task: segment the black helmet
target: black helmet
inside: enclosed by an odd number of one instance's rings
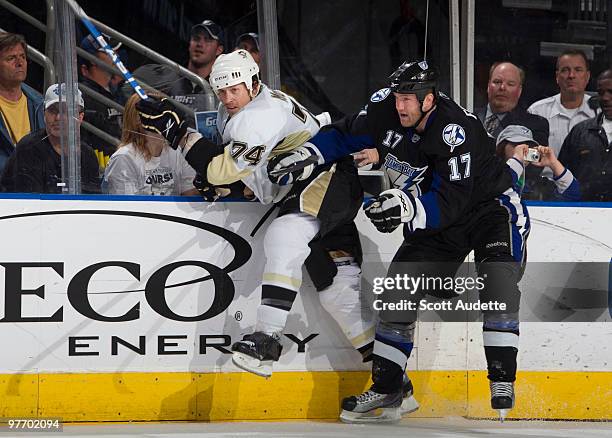
[[[403,94],[416,94],[419,101],[422,101],[429,92],[432,92],[435,98],[437,96],[438,80],[438,72],[434,67],[429,67],[426,61],[416,62],[410,62],[406,61],[396,69],[389,78],[389,87],[392,92]]]

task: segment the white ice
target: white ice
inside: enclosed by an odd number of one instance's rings
[[[482,438],[488,436],[494,438],[538,437],[545,438],[605,438],[612,437],[612,422],[568,422],[546,421],[507,421],[502,424],[498,422],[460,418],[446,418],[442,419],[405,419],[395,425],[350,425],[329,421],[244,422],[193,423],[187,422],[142,423],[105,423],[81,425],[77,424],[64,425],[62,433],[16,433],[2,429],[0,436],[33,436],[37,438],[80,437],[95,436],[99,438],[136,437],[181,438],[204,437],[263,437],[304,438],[308,437],[355,438],[363,437],[442,438]]]

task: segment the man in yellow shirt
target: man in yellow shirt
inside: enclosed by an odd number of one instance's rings
[[[27,45],[23,36],[10,33],[0,33],[0,172],[2,171],[9,156],[13,154],[15,146],[20,139],[32,131],[44,127],[44,118],[42,106],[42,96],[24,83],[27,73]]]

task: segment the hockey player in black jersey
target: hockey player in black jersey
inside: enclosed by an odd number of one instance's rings
[[[491,391],[491,407],[499,410],[502,419],[513,406],[519,331],[518,315],[520,296],[518,286],[525,258],[525,240],[530,229],[526,208],[520,201],[515,178],[507,165],[496,157],[492,140],[476,117],[438,91],[438,72],[423,62],[405,62],[390,77],[389,86],[374,93],[365,109],[323,130],[297,150],[275,157],[268,165],[270,178],[283,184],[298,180],[312,171],[314,156],[318,165],[367,148],[376,148],[379,163],[393,186],[365,204],[365,213],[379,231],[388,233],[403,225],[404,241],[393,260],[387,276],[404,275],[438,277],[453,276],[470,251],[474,250],[478,274],[486,282],[479,299],[506,303],[506,310],[483,312],[483,339]],[[343,399],[341,419],[348,422],[383,421],[398,421],[402,377],[413,346],[413,334],[417,315],[416,311],[381,311],[376,331],[371,388],[363,394]],[[418,302],[426,292],[419,289],[414,295],[392,290],[382,294],[383,301],[396,302],[405,297]]]

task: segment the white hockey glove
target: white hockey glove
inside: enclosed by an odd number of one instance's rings
[[[317,149],[310,142],[305,144],[289,152],[280,154],[274,157],[269,161],[267,166],[269,179],[274,183],[282,186],[292,184],[297,181],[303,181],[310,177],[318,164],[323,164],[324,160],[319,154]]]
[[[416,213],[416,206],[414,198],[409,194],[397,189],[390,189],[383,192],[376,198],[371,199],[364,207],[365,214],[379,231],[385,233],[391,233],[401,224],[411,222]]]

